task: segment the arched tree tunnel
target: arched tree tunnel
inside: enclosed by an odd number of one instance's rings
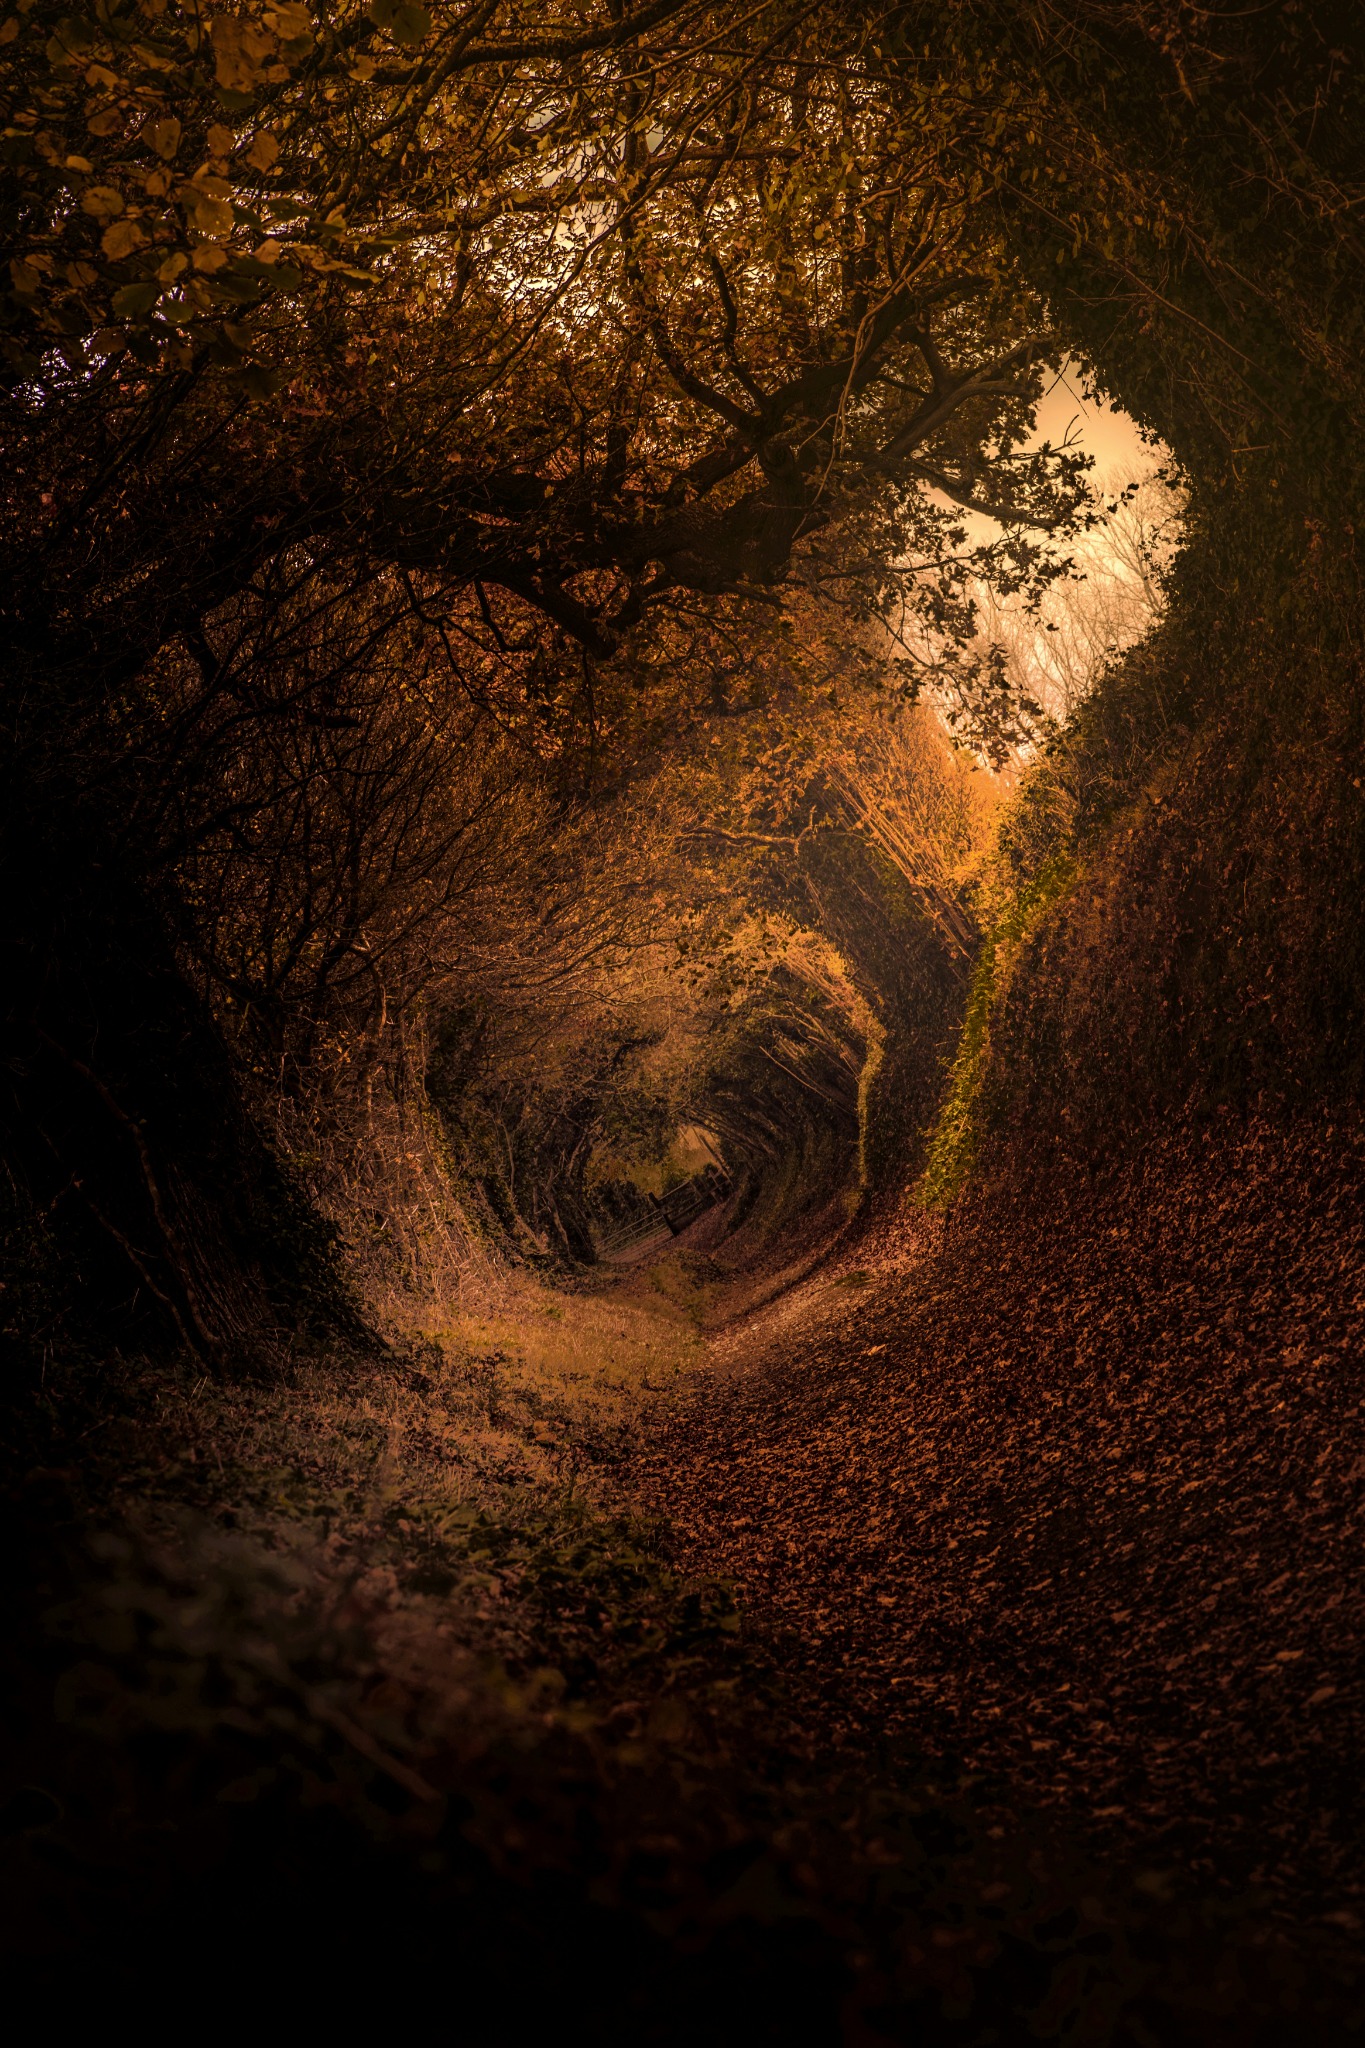
[[[685,2042],[1332,2044],[1357,2038],[1365,1973],[1365,1606],[1359,1562],[1365,1443],[1365,741],[1361,588],[1365,35],[1354,0],[1213,9],[1171,0],[384,0],[24,1],[0,27],[0,367],[4,802],[0,809],[0,1263],[7,1754],[0,1762],[7,1960],[45,2012],[185,2012],[212,1982],[255,2023],[277,1991],[452,2018],[463,2037]],[[1090,461],[1104,406],[1128,423],[1126,471]]]
[[[922,717],[883,725],[881,766],[899,754],[912,765],[920,797],[944,806],[938,830],[894,833],[875,788],[859,785],[854,762],[796,781],[784,799],[790,831],[687,827],[692,894],[704,859],[705,888],[723,886],[729,917],[689,948],[686,938],[664,953],[651,986],[609,985],[586,1021],[570,1001],[550,1038],[470,1005],[440,1013],[428,1053],[423,1083],[470,1189],[491,1226],[518,1255],[571,1267],[595,1264],[602,1242],[650,1200],[642,1183],[682,1173],[676,1148],[689,1131],[704,1131],[727,1178],[725,1215],[707,1241],[728,1260],[762,1260],[795,1229],[835,1231],[859,1209],[902,1193],[919,1171],[960,1018],[977,934],[963,874],[951,870],[965,825],[959,785],[984,781]]]

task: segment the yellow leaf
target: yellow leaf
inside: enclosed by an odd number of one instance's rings
[[[121,193],[111,186],[95,185],[86,189],[81,198],[82,210],[97,218],[112,218],[123,212],[124,202]]]
[[[212,41],[216,82],[227,90],[248,92],[265,80],[266,62],[276,47],[275,37],[231,16],[219,16],[212,24]]]
[[[210,245],[201,245],[194,250],[192,260],[195,270],[201,273],[212,273],[223,269],[229,261],[227,254],[220,248]]]
[[[226,157],[232,150],[236,141],[232,131],[222,124],[213,124],[207,130],[207,144],[210,154],[215,157]]]
[[[10,16],[0,26],[0,45],[8,44],[17,38],[20,31],[20,24],[17,16]]]
[[[189,259],[182,251],[175,251],[164,260],[157,271],[158,280],[167,284],[173,283],[187,268]]]
[[[110,135],[123,125],[124,116],[116,106],[93,113],[87,120],[87,128],[90,133],[102,137]]]
[[[413,0],[402,0],[394,11],[390,28],[395,39],[407,45],[414,45],[422,41],[432,30],[432,17],[424,6],[413,4]]]
[[[96,282],[98,272],[90,265],[77,260],[66,264],[66,275],[70,284],[77,289],[84,289]]]
[[[230,234],[233,224],[232,208],[226,201],[202,192],[193,187],[187,187],[183,195],[186,211],[198,233],[212,239],[218,239]]]
[[[144,132],[144,138],[157,155],[167,162],[173,159],[179,147],[182,132],[180,120],[171,116],[150,122]]]
[[[300,244],[292,246],[289,253],[292,259],[321,274],[343,276],[355,282],[368,284],[374,282],[371,274],[343,261],[333,258],[324,250],[314,245]]]
[[[119,260],[131,254],[144,244],[146,238],[143,231],[136,223],[121,219],[106,229],[101,239],[101,247],[105,255],[112,260]]]
[[[16,292],[27,295],[37,292],[41,281],[39,272],[29,263],[17,258],[11,260],[9,268],[13,287]]]
[[[253,252],[254,259],[268,266],[273,265],[278,261],[281,253],[281,246],[275,237],[266,237]]]
[[[277,4],[267,7],[265,11],[266,26],[283,41],[296,41],[306,38],[312,40],[312,22],[308,9],[294,0],[277,0]]]
[[[269,130],[263,129],[257,133],[245,155],[246,162],[258,170],[264,172],[272,168],[280,154],[278,141]]]
[[[69,155],[65,161],[65,168],[87,174],[92,173],[94,168],[93,163],[87,158],[77,155]]]

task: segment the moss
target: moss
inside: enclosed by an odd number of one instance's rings
[[[991,1014],[1021,946],[1048,909],[1068,890],[1077,872],[1075,860],[1063,851],[1050,855],[1008,903],[984,941],[973,973],[961,1034],[949,1074],[949,1087],[931,1136],[925,1167],[915,1190],[916,1199],[926,1207],[945,1208],[969,1179],[983,1135],[984,1082],[989,1060]]]

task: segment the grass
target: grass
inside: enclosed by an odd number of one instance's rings
[[[444,1619],[499,1660],[544,1661],[546,1597],[561,1615],[619,1605],[618,1632],[629,1634],[641,1602],[661,1611],[682,1594],[669,1577],[660,1532],[641,1526],[619,1507],[613,1475],[658,1406],[684,1391],[703,1353],[686,1279],[657,1268],[589,1292],[557,1292],[530,1278],[508,1274],[467,1313],[417,1322],[381,1361],[302,1360],[275,1381],[216,1383],[184,1365],[104,1370],[98,1388],[56,1374],[45,1391],[54,1426],[85,1403],[97,1452],[90,1478],[98,1510],[175,1549],[215,1528],[313,1574],[326,1593],[389,1609],[433,1598],[442,1602]],[[706,1596],[719,1613],[729,1596]]]
[[[945,1209],[970,1178],[983,1135],[984,1086],[990,1060],[992,1011],[1008,984],[1011,969],[1027,937],[1035,930],[1048,909],[1066,893],[1076,875],[1076,863],[1061,851],[1049,857],[1008,902],[985,939],[975,966],[957,1051],[950,1069],[947,1092],[930,1140],[925,1166],[916,1190],[917,1200],[931,1209]]]

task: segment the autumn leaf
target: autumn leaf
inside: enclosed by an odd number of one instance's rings
[[[274,35],[252,27],[238,17],[220,16],[213,21],[211,30],[216,80],[219,86],[236,92],[249,93],[266,81],[268,63],[278,46]]]
[[[95,42],[95,32],[89,22],[77,18],[67,17],[60,21],[48,46],[49,57],[53,54],[54,48],[57,54],[53,61],[70,61],[83,52],[92,48]]]
[[[137,319],[150,311],[160,297],[161,287],[157,282],[139,282],[122,287],[114,293],[111,303],[115,316],[125,319]]]
[[[395,10],[390,30],[397,40],[409,45],[415,45],[431,32],[432,20],[428,10],[423,6],[412,4],[412,0],[404,0]]]
[[[101,239],[101,250],[112,261],[118,261],[133,253],[145,244],[146,238],[145,232],[135,221],[119,220],[106,229]]]
[[[264,18],[267,26],[284,44],[311,45],[313,38],[312,22],[308,9],[296,0],[276,0],[276,4],[266,6]]]
[[[81,197],[82,210],[98,219],[109,219],[121,214],[124,209],[124,198],[116,188],[106,185],[95,185],[86,188]]]
[[[182,203],[192,226],[202,235],[216,240],[231,233],[234,222],[232,207],[225,198],[219,197],[197,185],[191,185],[182,191]]]
[[[428,10],[413,0],[375,0],[368,12],[376,26],[391,33],[395,39],[407,45],[417,45],[431,32],[432,20]]]
[[[236,380],[252,399],[258,402],[264,402],[277,394],[283,380],[277,372],[255,365],[245,365],[236,374]]]
[[[254,168],[262,172],[268,172],[278,160],[280,152],[278,141],[270,130],[262,129],[257,132],[244,156],[244,160]]]

